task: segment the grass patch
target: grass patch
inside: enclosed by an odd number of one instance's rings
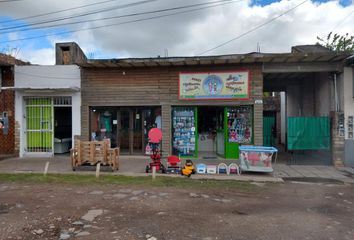
[[[160,187],[194,188],[211,188],[228,190],[226,189],[236,189],[249,192],[250,191],[258,190],[260,188],[248,182],[234,181],[208,180],[199,180],[186,178],[170,177],[158,177],[154,180],[149,177],[135,177],[125,176],[101,175],[98,179],[93,175],[87,175],[79,174],[81,175],[67,174],[48,174],[47,176],[43,176],[43,174],[27,173],[20,173],[18,174],[0,174],[0,183],[8,182],[29,183],[54,183],[80,185],[106,184],[107,185],[133,185],[137,186]]]

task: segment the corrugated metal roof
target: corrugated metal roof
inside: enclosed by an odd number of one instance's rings
[[[298,63],[321,62],[341,62],[348,58],[351,55],[346,53],[326,52],[307,53],[301,52],[295,52],[293,53],[258,53],[238,54],[214,56],[183,57],[168,57],[146,58],[137,58],[115,59],[88,59],[86,62],[78,63],[79,66],[84,67],[104,68],[107,67],[120,67],[124,68],[129,67],[143,67],[184,66],[207,65],[222,65],[246,63]]]

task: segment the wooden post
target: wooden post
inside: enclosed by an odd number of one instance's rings
[[[96,178],[99,178],[100,168],[100,164],[99,162],[96,166]]]
[[[49,165],[49,161],[47,162],[46,163],[44,170],[44,176],[46,176],[48,172]]]
[[[153,166],[152,169],[152,179],[154,180],[156,177],[156,166]]]

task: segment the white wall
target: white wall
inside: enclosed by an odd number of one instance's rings
[[[349,115],[354,116],[354,105],[353,90],[354,72],[354,68],[346,67],[344,70],[343,79],[344,77],[344,104],[345,124],[345,139],[348,139],[347,124],[348,117]]]
[[[81,83],[80,74],[80,70],[78,66],[68,65],[56,65],[54,66],[16,66],[15,69],[15,121],[19,122],[20,144],[20,157],[24,157],[24,152],[26,141],[25,128],[26,130],[25,110],[24,97],[72,97],[72,140],[74,143],[74,135],[81,135],[81,96],[80,87]]]
[[[354,155],[353,157],[354,149],[354,139],[348,137],[348,116],[354,116],[354,100],[353,96],[354,86],[353,87],[354,81],[354,67],[346,67],[345,69],[344,67],[343,80],[343,94],[344,109],[345,121],[345,154],[345,166],[350,167],[354,167]]]
[[[77,92],[69,93],[57,92],[49,94],[47,93],[28,93],[21,91],[16,91],[15,96],[15,121],[19,122],[20,142],[20,151],[19,153],[20,157],[24,157],[24,149],[26,145],[26,137],[25,133],[26,125],[26,121],[24,117],[25,115],[25,105],[23,101],[24,97],[53,97],[57,96],[64,97],[68,96],[72,97],[72,141],[74,144],[74,135],[81,135],[81,93]]]
[[[301,116],[302,114],[302,104],[301,91],[301,87],[299,86],[289,86],[287,87],[286,96],[286,107],[287,117],[292,116]]]
[[[44,89],[80,89],[81,84],[80,75],[80,68],[75,65],[64,65],[44,66],[40,66],[30,65],[28,66],[15,66],[15,88],[21,88]]]
[[[333,80],[331,80],[328,73],[316,73],[310,78],[299,81],[298,85],[291,85],[287,87],[286,98],[287,116],[329,116],[331,110],[333,110],[334,105],[334,101]],[[341,89],[343,89],[343,86],[341,86],[341,80],[340,75],[337,80],[338,94],[339,92],[339,99],[341,95]],[[340,103],[341,107],[344,104]]]
[[[331,95],[331,88],[333,84],[333,82],[330,78],[330,77],[328,73],[318,73],[316,74],[315,83],[315,106],[314,104],[315,111],[314,111],[316,116],[329,116],[331,108],[334,104],[330,103],[333,102],[333,98]]]

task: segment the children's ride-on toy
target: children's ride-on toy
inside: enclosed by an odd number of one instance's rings
[[[162,133],[160,129],[158,128],[153,128],[149,131],[148,135],[149,139],[149,143],[151,147],[151,152],[150,157],[152,161],[151,163],[147,164],[146,169],[146,173],[152,172],[152,171],[155,166],[156,172],[166,173],[166,169],[164,165],[162,164],[161,159],[161,151],[159,146],[162,139]]]
[[[189,177],[192,175],[190,174],[195,174],[196,171],[195,170],[193,162],[191,160],[187,159],[185,163],[185,164],[182,169],[181,174]]]
[[[177,174],[181,173],[181,167],[180,165],[181,161],[178,156],[176,156],[172,155],[167,158],[167,164],[166,173],[177,173]]]

